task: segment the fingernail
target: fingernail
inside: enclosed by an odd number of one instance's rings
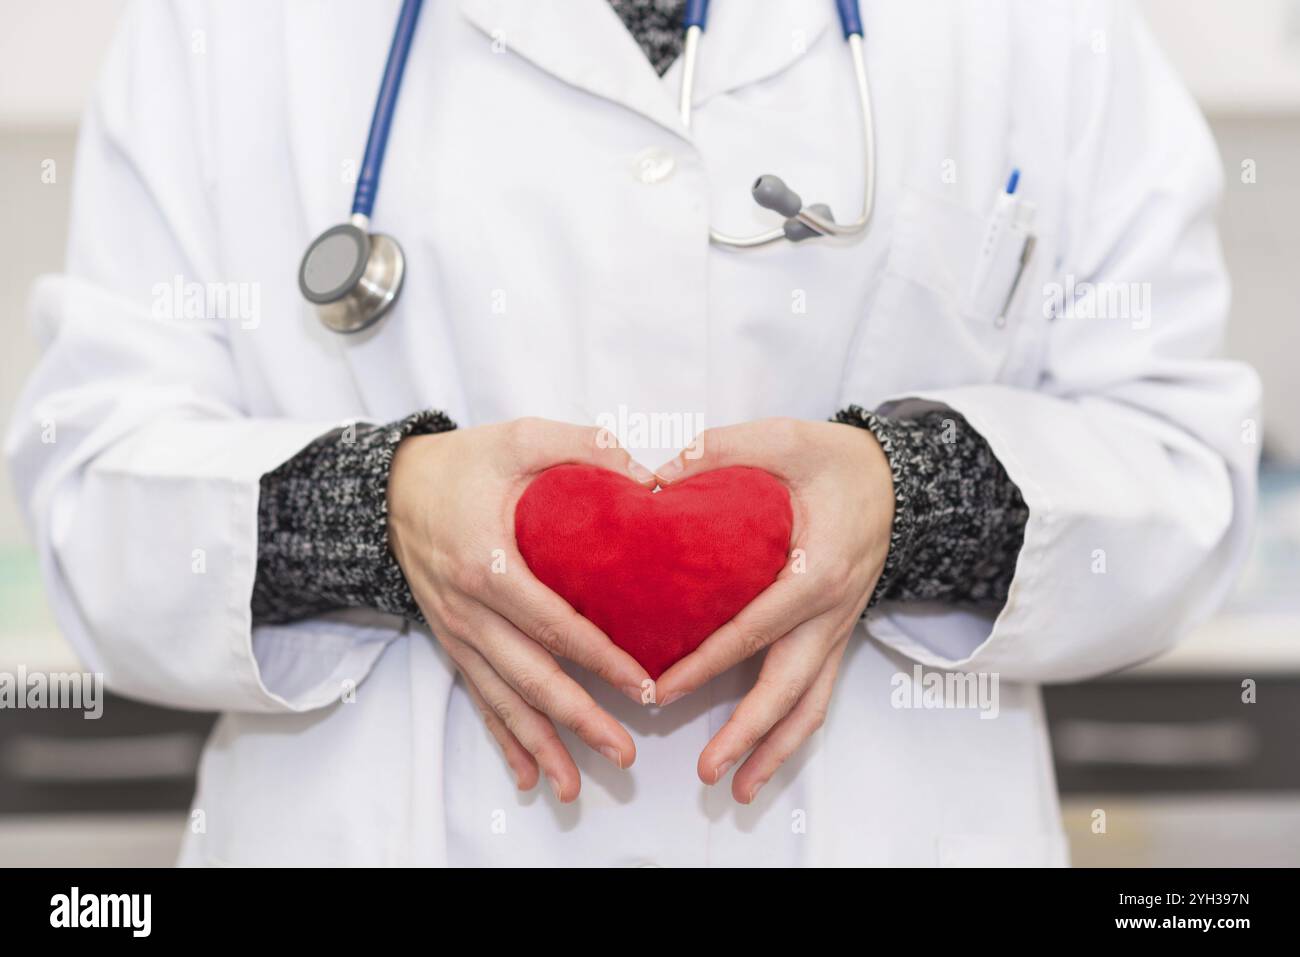
[[[658,702],[658,707],[665,707],[684,696],[685,692],[678,691],[676,692],[672,692],[665,696],[662,700]]]
[[[653,680],[646,678],[641,687],[631,686],[625,686],[621,689],[625,695],[638,704],[644,705],[656,703],[656,688]]]
[[[714,784],[721,780],[728,770],[733,766],[734,762],[729,760],[724,762],[717,767],[715,771]]]
[[[674,458],[669,461],[661,465],[657,470],[657,474],[662,478],[670,480],[681,474],[682,470],[682,464],[679,458]]]
[[[610,762],[616,765],[619,769],[623,768],[621,753],[619,750],[611,746],[603,746],[599,748],[600,753],[606,757]]]
[[[752,803],[766,782],[762,781],[753,786],[749,793],[747,803]]]
[[[629,472],[634,479],[640,483],[645,483],[654,479],[654,474],[648,469],[635,461],[631,461],[628,467]]]
[[[562,801],[562,792],[558,780],[548,774],[547,778],[549,782],[556,799]]]

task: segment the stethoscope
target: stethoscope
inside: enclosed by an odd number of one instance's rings
[[[383,233],[370,233],[370,220],[398,93],[423,0],[403,0],[369,131],[349,221],[330,228],[313,241],[302,258],[298,284],[305,298],[315,305],[322,324],[338,333],[356,333],[373,325],[390,309],[401,291],[405,270],[403,251],[395,239]],[[864,190],[860,217],[848,223],[836,223],[827,204],[805,205],[799,195],[773,174],[760,175],[750,189],[756,203],[785,217],[781,226],[751,236],[732,236],[710,228],[709,237],[714,244],[739,249],[759,247],[782,240],[797,242],[818,236],[845,237],[864,232],[874,207],[874,132],[863,48],[863,35],[858,0],[835,0],[842,31],[850,49],[861,112],[864,149]],[[699,43],[706,26],[709,0],[687,0],[683,18],[685,33],[679,111],[684,126],[691,127],[691,105]]]

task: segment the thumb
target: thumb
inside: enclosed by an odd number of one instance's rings
[[[617,437],[609,429],[597,428],[594,442],[595,448],[589,464],[619,472],[646,488],[653,489],[658,480],[653,472],[638,462],[624,449],[619,445]]]
[[[660,483],[666,485],[680,482],[702,472],[734,466],[746,466],[760,468],[780,477],[784,473],[790,451],[797,441],[798,420],[774,418],[705,430],[683,451],[657,468],[655,474]]]
[[[511,424],[515,430],[512,438],[519,464],[528,472],[537,472],[557,464],[574,463],[594,466],[617,472],[648,488],[653,488],[656,480],[652,472],[635,461],[619,444],[617,437],[609,429],[538,419],[520,419]]]

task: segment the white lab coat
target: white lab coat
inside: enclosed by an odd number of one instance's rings
[[[749,182],[768,171],[845,217],[860,206],[862,153],[850,63],[828,0],[717,0],[701,51],[693,130],[682,128],[675,107],[680,62],[660,80],[604,0],[467,0],[426,3],[402,90],[373,224],[403,243],[410,273],[395,312],[373,333],[344,339],[322,330],[296,288],[298,258],[312,236],[344,217],[398,3],[140,3],[119,35],[81,135],[68,271],[36,285],[32,316],[47,353],[24,394],[7,446],[61,628],[116,691],[163,704],[224,712],[203,759],[184,863],[1061,864],[1065,851],[1038,683],[1096,676],[1158,654],[1217,603],[1241,558],[1252,511],[1258,381],[1245,366],[1214,359],[1229,296],[1212,216],[1222,172],[1205,124],[1128,3],[863,3],[877,134],[878,202],[863,240],[735,252],[709,247],[707,224],[737,234],[773,224],[748,197]],[[353,418],[382,423],[433,406],[466,426],[532,415],[590,423],[599,415],[679,413],[715,426],[779,414],[821,420],[848,404],[894,407],[951,406],[987,439],[1026,499],[1031,513],[1009,600],[997,618],[947,606],[880,606],[851,642],[826,724],[748,809],[695,780],[695,757],[753,679],[752,662],[659,714],[582,679],[635,735],[640,759],[624,774],[574,745],[585,783],[578,803],[561,808],[544,789],[520,797],[441,649],[425,630],[365,610],[252,630],[258,478],[317,436]],[[1012,165],[1037,209],[1037,248],[1004,327],[969,292],[983,223]],[[897,708],[894,677],[917,664],[999,675],[999,711]],[[1151,319],[1047,317],[1045,287],[1068,281],[1149,284]],[[261,308],[171,315],[166,285],[183,282],[253,284]],[[651,467],[675,451],[662,442],[634,452]]]

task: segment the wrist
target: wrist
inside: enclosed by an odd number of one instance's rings
[[[425,500],[419,492],[427,483],[425,466],[427,443],[456,428],[455,423],[441,412],[425,410],[383,427],[384,436],[380,447],[373,451],[373,484],[367,494],[377,499],[381,510],[380,526],[383,539],[380,558],[371,575],[376,607],[418,619],[422,616],[410,592],[401,558],[401,529],[413,527]]]
[[[390,464],[386,480],[386,522],[389,550],[400,566],[406,568],[403,556],[407,541],[420,530],[429,527],[429,488],[440,484],[439,469],[446,438],[445,433],[422,433],[404,436],[393,446]]]
[[[836,421],[855,427],[870,437],[878,453],[871,462],[878,478],[870,482],[870,488],[888,488],[888,519],[877,528],[884,553],[880,561],[881,570],[868,605],[878,602],[906,566],[910,554],[914,551],[925,524],[926,501],[920,493],[920,485],[912,467],[916,459],[907,451],[911,436],[903,424],[853,405],[837,414]]]

